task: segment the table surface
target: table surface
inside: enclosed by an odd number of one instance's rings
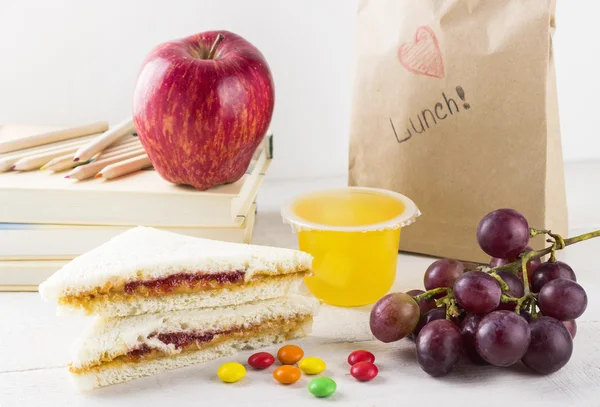
[[[418,367],[413,344],[407,340],[386,344],[374,341],[368,326],[369,307],[339,308],[324,305],[315,319],[312,335],[296,342],[304,348],[306,354],[321,357],[328,363],[326,374],[337,382],[338,391],[330,399],[316,399],[305,389],[310,378],[306,376],[290,387],[275,384],[269,372],[249,372],[243,381],[232,385],[223,384],[216,377],[216,371],[222,360],[181,369],[84,394],[76,392],[65,367],[73,339],[91,322],[89,317],[56,317],[54,305],[42,301],[38,293],[0,293],[0,406],[144,406],[149,407],[171,405],[184,406],[237,405],[256,406],[279,402],[286,405],[345,405],[376,406],[410,404],[433,406],[470,406],[484,404],[488,406],[600,406],[600,345],[597,340],[600,332],[600,280],[594,254],[600,252],[600,238],[573,246],[562,252],[560,258],[571,265],[588,294],[589,300],[587,311],[579,320],[573,355],[568,365],[557,373],[547,376],[534,375],[520,364],[507,368],[473,366],[464,360],[451,374],[441,378],[431,378]],[[281,222],[278,211],[282,201],[290,196],[316,188],[345,184],[342,178],[299,181],[267,181],[259,194],[259,212],[253,243],[295,248],[296,241],[289,228]],[[594,176],[600,173],[600,162],[569,164],[566,171],[571,235],[600,227],[600,190]],[[392,291],[404,291],[422,286],[422,273],[433,260],[425,256],[399,254],[397,279]],[[346,358],[351,351],[365,348],[375,353],[380,374],[373,382],[359,383],[350,376]],[[246,352],[226,360],[244,361],[251,353]]]

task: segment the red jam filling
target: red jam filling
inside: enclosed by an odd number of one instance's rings
[[[157,338],[162,342],[168,345],[173,344],[177,348],[182,348],[190,345],[197,342],[202,343],[208,342],[212,340],[216,334],[213,332],[209,332],[201,334],[185,333],[162,333],[157,335]],[[226,332],[220,332],[222,334]]]
[[[152,291],[167,293],[174,290],[179,287],[184,286],[198,286],[205,287],[213,285],[219,285],[234,284],[243,282],[245,271],[230,271],[232,272],[208,273],[194,273],[196,274],[180,273],[166,277],[157,279],[142,281],[134,281],[125,284],[124,291],[129,294],[133,294],[140,287],[144,287]]]
[[[200,334],[179,332],[177,333],[163,333],[150,335],[150,338],[157,337],[162,342],[167,345],[173,344],[177,349],[185,348],[195,343],[205,343],[209,342],[217,335],[221,335],[230,333],[235,330],[232,329],[216,332],[205,332]],[[128,352],[127,356],[134,358],[139,358],[151,352],[154,349],[145,344],[144,344],[139,347]]]

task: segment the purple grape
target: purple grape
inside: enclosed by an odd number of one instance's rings
[[[461,323],[460,328],[463,339],[465,353],[473,363],[481,365],[488,364],[477,352],[475,348],[475,341],[474,337],[476,329],[483,316],[475,314],[468,314]]]
[[[429,299],[431,300],[422,300],[418,302],[420,312],[421,317],[429,311],[437,307],[437,306],[434,299]],[[424,293],[425,291],[417,289],[413,289],[405,293],[407,294],[414,298],[416,296]]]
[[[446,306],[442,306],[429,311],[423,315],[422,315],[413,332],[411,335],[413,340],[418,337],[419,334],[423,327],[429,323],[435,320],[444,319],[446,318]]]
[[[452,288],[458,277],[462,275],[465,269],[463,264],[457,260],[447,259],[440,259],[431,264],[427,269],[424,276],[424,286],[426,290],[431,290],[435,288],[445,287]]]
[[[526,353],[521,360],[526,366],[535,371],[542,374],[549,374],[557,371],[567,364],[572,354],[573,348],[572,338],[567,328],[559,321],[550,317],[545,316],[534,319],[529,323],[531,331],[531,341]]]
[[[484,314],[496,309],[500,303],[501,293],[501,289],[497,281],[485,272],[477,271],[472,271],[463,274],[456,282],[453,289],[455,297],[459,305],[465,310],[471,313]]]
[[[565,326],[569,332],[573,340],[575,338],[577,331],[577,326],[576,321],[572,320],[568,321],[561,321]]]
[[[505,281],[509,288],[504,294],[511,297],[518,298],[522,297],[524,294],[524,286],[522,281],[515,275],[508,271],[501,270],[496,273]],[[501,302],[497,308],[498,309],[503,309],[507,310],[514,311],[516,306],[516,302],[509,302],[505,303]]]
[[[533,274],[531,281],[531,285],[532,291],[536,293],[540,291],[543,286],[550,281],[561,278],[570,280],[577,281],[575,274],[571,267],[565,263],[560,261],[548,262],[542,264]]]
[[[544,315],[555,318],[561,321],[567,321],[576,319],[583,314],[587,307],[587,295],[584,289],[575,281],[560,278],[546,283],[541,289],[538,296],[538,304]]]
[[[377,339],[383,342],[393,342],[402,339],[412,332],[419,320],[419,307],[412,297],[404,293],[391,293],[381,298],[373,307],[370,314],[370,327],[373,334]]]
[[[524,216],[518,212],[512,209],[499,209],[488,214],[483,218],[479,224],[477,231],[477,239],[480,246],[484,252],[493,257],[506,259],[515,258],[525,249],[529,241],[529,226]]]
[[[455,368],[461,358],[463,351],[463,341],[460,330],[455,324],[447,320],[437,320],[429,323],[422,329],[416,340],[416,352],[418,361],[422,369],[430,375],[436,377],[445,375]]]
[[[501,366],[509,366],[520,360],[526,352],[529,345],[531,333],[529,325],[524,318],[510,311],[501,310],[492,312],[484,317],[478,324],[475,334],[475,346],[477,351],[482,358],[492,365]]]

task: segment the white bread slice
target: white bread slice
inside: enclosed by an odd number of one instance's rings
[[[303,280],[302,275],[295,278],[278,279],[273,281],[257,282],[243,289],[231,289],[225,288],[220,290],[208,291],[202,294],[194,293],[177,294],[166,296],[140,297],[133,301],[125,299],[121,300],[101,301],[90,303],[88,309],[59,305],[58,310],[60,315],[81,314],[90,314],[108,317],[120,317],[181,310],[191,310],[201,308],[222,307],[229,306],[281,297],[297,292]]]
[[[123,281],[134,281],[158,279],[181,273],[215,273],[233,271],[243,271],[245,281],[250,281],[255,274],[268,275],[280,275],[310,270],[312,259],[311,255],[296,250],[217,241],[181,235],[148,227],[135,227],[121,234],[95,249],[78,257],[63,267],[40,285],[39,290],[44,299],[55,301],[64,296],[84,294],[97,288]]]
[[[159,373],[232,355],[242,350],[252,350],[280,343],[284,341],[308,335],[311,331],[312,323],[306,323],[286,335],[274,334],[267,334],[243,340],[234,340],[222,342],[210,348],[176,355],[170,357],[108,367],[103,369],[91,370],[81,374],[71,375],[78,389],[82,391],[87,391],[102,387],[120,383]]]
[[[223,331],[233,328],[247,329],[260,323],[280,319],[286,320],[306,316],[314,316],[318,310],[318,301],[312,297],[291,295],[285,297],[228,307],[148,314],[122,318],[98,318],[86,333],[73,345],[72,368],[80,369],[95,365],[102,361],[111,360],[132,350],[147,346],[169,355],[175,355],[181,352],[172,345],[163,344],[155,334],[184,332],[197,333]]]

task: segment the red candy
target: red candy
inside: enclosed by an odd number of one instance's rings
[[[355,378],[360,381],[369,381],[376,377],[378,373],[378,368],[373,363],[366,361],[362,361],[353,365],[350,370],[351,375]]]
[[[356,350],[349,355],[347,360],[350,365],[353,365],[359,362],[367,362],[374,363],[375,359],[375,357],[372,353],[365,350]]]
[[[248,364],[252,367],[256,369],[264,369],[269,367],[273,364],[275,360],[274,356],[267,352],[260,352],[252,355],[248,358]]]

